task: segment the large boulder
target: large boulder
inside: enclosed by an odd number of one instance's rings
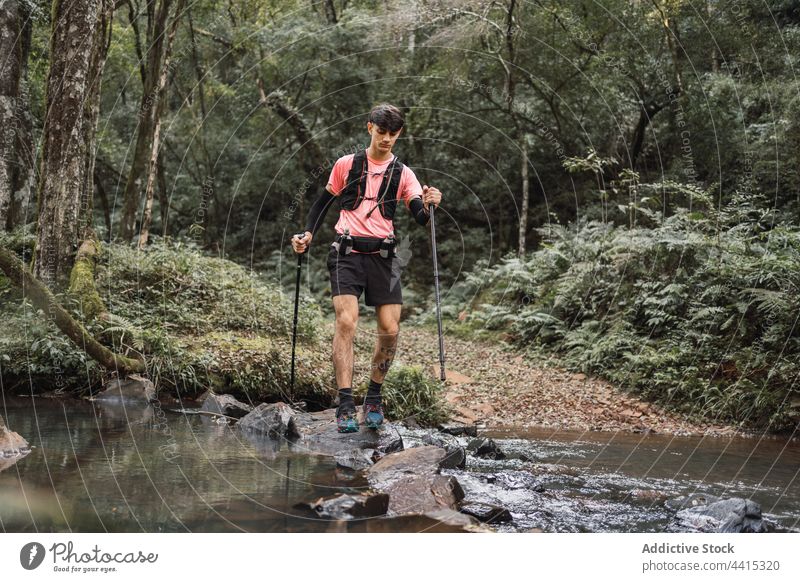
[[[14,464],[20,457],[28,454],[31,450],[27,441],[17,433],[8,429],[1,415],[0,417],[0,471]]]
[[[720,533],[758,533],[774,531],[774,525],[763,518],[759,504],[749,499],[736,498],[722,499],[711,497],[707,503],[699,502],[696,495],[688,498],[670,502],[667,507],[682,507],[675,515],[674,522],[668,527],[669,531],[689,532]]]
[[[443,468],[457,468],[461,469],[465,468],[466,462],[466,453],[464,449],[453,436],[445,433],[427,433],[422,438],[422,442],[428,445],[436,446],[442,448],[446,451],[446,455],[440,465]]]
[[[279,402],[270,404],[262,403],[238,421],[237,427],[244,430],[265,435],[272,439],[289,438],[295,438],[299,435],[295,421],[295,413],[286,403]]]
[[[201,411],[219,414],[239,419],[245,416],[253,410],[253,407],[245,403],[240,402],[236,398],[229,394],[217,394],[210,392],[205,395],[201,409]]]
[[[487,503],[475,501],[464,501],[461,505],[460,511],[475,518],[484,523],[494,523],[509,522],[513,519],[511,514],[508,509],[495,505]]]
[[[337,466],[354,470],[360,470],[367,469],[374,464],[374,456],[376,452],[374,449],[354,449],[347,451],[343,451],[337,452],[334,456]]]
[[[300,438],[292,447],[305,452],[332,455],[357,449],[373,449],[378,457],[404,449],[403,440],[396,426],[390,423],[386,423],[376,430],[370,429],[362,426],[358,432],[350,433],[339,433],[336,424],[335,409],[329,409],[318,412],[298,413],[295,417],[295,421]],[[359,418],[362,413],[359,409]]]
[[[94,396],[93,400],[116,402],[130,402],[153,403],[158,401],[154,384],[148,379],[136,374],[132,374],[124,378],[116,378],[106,383],[103,390]]]
[[[424,513],[442,508],[457,509],[459,503],[464,497],[464,492],[455,477],[440,475],[440,467],[447,454],[443,448],[432,446],[421,446],[386,455],[373,465],[366,473],[369,482],[374,489],[389,494],[389,514]]]

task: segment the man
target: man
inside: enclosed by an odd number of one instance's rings
[[[371,138],[369,148],[338,159],[334,165],[325,190],[309,211],[304,235],[294,235],[291,242],[295,253],[305,252],[322,222],[329,206],[334,200],[339,199],[340,213],[335,229],[336,237],[330,249],[327,262],[330,275],[335,317],[335,331],[333,343],[333,357],[339,400],[336,416],[338,432],[356,432],[359,428],[352,392],[353,344],[359,314],[358,299],[364,291],[366,305],[375,307],[378,335],[372,362],[371,379],[363,408],[366,427],[378,428],[383,421],[381,386],[393,359],[397,345],[402,299],[400,280],[402,265],[395,253],[393,219],[398,202],[402,201],[420,225],[428,225],[430,205],[438,206],[441,200],[441,192],[433,187],[421,186],[412,170],[399,161],[391,152],[404,127],[404,116],[397,107],[382,103],[370,111],[366,128]]]

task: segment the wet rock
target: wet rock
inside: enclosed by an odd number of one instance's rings
[[[365,521],[363,525],[366,532],[371,533],[423,532],[430,533],[462,533],[491,532],[492,530],[472,517],[454,510],[445,507],[422,514],[410,514]]]
[[[436,446],[445,449],[446,455],[440,465],[443,468],[465,468],[466,462],[466,453],[464,447],[460,446],[454,437],[442,434],[430,433],[422,436],[422,442],[428,445]]]
[[[739,498],[731,498],[714,501],[706,505],[700,504],[681,509],[676,513],[674,522],[668,529],[672,531],[686,531],[710,533],[714,532],[725,533],[758,533],[774,531],[774,525],[763,518],[760,506],[751,500]]]
[[[307,509],[313,511],[317,516],[328,519],[347,520],[358,518],[365,518],[381,516],[386,514],[389,506],[389,495],[382,493],[364,493],[360,494],[341,494],[331,497],[318,499],[309,503],[301,503],[294,506],[299,509]]]
[[[343,451],[337,452],[334,456],[337,466],[357,470],[367,469],[374,464],[373,457],[375,453],[375,449],[353,449],[348,451]]]
[[[1,415],[0,417],[0,459],[15,457],[25,455],[30,452],[30,447],[27,441],[17,433],[8,429]]]
[[[156,392],[154,384],[148,379],[136,374],[132,374],[124,378],[116,378],[106,383],[103,390],[94,396],[94,400],[107,401],[137,401],[145,403],[150,402],[157,402]]]
[[[493,474],[494,480],[489,482],[493,483],[504,489],[511,490],[518,490],[523,489],[540,493],[545,491],[545,487],[537,477],[532,474],[525,471],[504,471]]]
[[[299,436],[295,421],[295,414],[287,404],[280,402],[270,404],[262,403],[249,413],[238,421],[237,428],[263,434],[275,439],[286,437],[290,438]]]
[[[425,513],[424,516],[448,525],[464,528],[465,531],[491,531],[487,529],[480,527],[475,519],[471,515],[450,509],[446,508],[442,508]]]
[[[505,454],[500,449],[493,439],[482,437],[480,438],[476,438],[471,440],[467,447],[467,451],[471,452],[477,457],[488,458],[497,460],[505,458]]]
[[[440,464],[446,456],[446,450],[432,446],[421,446],[387,455],[374,464],[366,473],[370,483],[376,490],[388,493],[390,498],[389,511],[394,514],[423,513],[441,508],[457,509],[457,505],[464,497],[463,490],[455,477],[439,475]]]
[[[440,425],[438,428],[439,431],[455,436],[462,436],[477,437],[477,426],[473,424],[466,424],[453,422]]]
[[[486,523],[494,523],[509,522],[513,520],[511,513],[505,508],[498,506],[492,504],[474,501],[462,502],[460,512],[474,517],[480,521]]]
[[[335,417],[335,409],[328,409],[320,412],[298,413],[295,417],[295,423],[301,439],[291,446],[305,452],[333,455],[340,452],[356,449],[374,449],[378,457],[404,449],[403,440],[397,427],[390,423],[385,423],[380,429],[374,430],[362,426],[358,432],[352,433],[339,433],[336,426]]]
[[[216,394],[212,392],[208,392],[203,401],[201,411],[210,412],[232,417],[239,419],[245,416],[253,410],[253,407],[245,403],[240,402],[230,394]]]

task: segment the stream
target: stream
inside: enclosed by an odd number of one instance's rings
[[[33,451],[0,473],[0,528],[5,532],[283,532],[380,531],[381,517],[340,523],[313,517],[295,505],[342,492],[361,492],[368,486],[363,474],[337,467],[332,457],[308,453],[291,442],[252,436],[202,415],[173,413],[168,406],[124,406],[67,399],[4,397],[1,413],[8,427],[27,439]],[[507,508],[514,520],[492,525],[498,531],[593,532],[665,532],[673,514],[665,505],[665,500],[696,493],[719,496],[750,498],[760,504],[765,516],[782,530],[798,531],[800,520],[800,443],[782,438],[703,438],[645,434],[502,429],[481,431],[480,435],[493,438],[507,458],[498,460],[468,456],[465,469],[443,469],[456,477],[470,500],[487,502]],[[391,522],[390,531],[422,531],[425,523],[409,518]],[[425,431],[401,428],[406,448],[420,444]],[[464,446],[470,438],[457,437]]]

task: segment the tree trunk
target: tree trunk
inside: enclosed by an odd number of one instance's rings
[[[81,195],[81,210],[78,242],[97,237],[93,228],[94,193],[94,178],[97,153],[96,138],[100,109],[101,80],[111,40],[114,0],[100,0],[100,7],[99,18],[95,30],[97,36],[89,71],[89,80],[91,84],[89,90],[89,96],[84,106],[83,110],[86,133],[87,154],[85,158],[84,175],[84,183]]]
[[[21,41],[22,51],[20,83],[17,104],[16,163],[12,174],[13,196],[11,202],[10,228],[35,221],[36,211],[33,195],[36,185],[36,146],[34,142],[33,127],[33,118],[30,106],[30,91],[28,75],[28,60],[31,48],[32,22],[29,5],[22,3],[23,9],[21,13],[23,24]]]
[[[519,233],[519,242],[518,253],[520,260],[524,257],[526,250],[526,237],[528,222],[529,196],[528,154],[526,139],[523,135],[522,144],[522,163],[521,167],[522,185],[522,198],[520,222]]]
[[[157,176],[161,134],[161,122],[165,108],[166,79],[169,71],[173,45],[178,23],[184,4],[185,0],[178,0],[176,11],[169,28],[163,54],[162,65],[159,71],[158,82],[155,90],[156,102],[153,106],[155,113],[153,123],[153,131],[150,152],[145,193],[145,204],[140,234],[137,248],[143,249],[146,245],[149,237],[149,232],[152,221],[152,210]]]
[[[106,231],[106,238],[110,240],[112,231],[111,216],[107,194],[104,186],[102,177],[97,169],[95,169],[94,184],[95,182],[96,191],[101,203]]]
[[[82,324],[74,319],[59,303],[47,287],[28,271],[24,269],[21,261],[10,251],[0,246],[0,270],[16,285],[22,288],[25,297],[29,299],[35,307],[42,310],[47,317],[53,320],[60,330],[77,346],[108,370],[117,371],[124,375],[145,371],[146,367],[144,362],[115,354],[96,340],[85,328]]]
[[[162,237],[167,236],[168,228],[169,202],[169,196],[167,191],[167,187],[164,166],[163,153],[160,149],[157,171],[160,215],[162,226]]]
[[[202,223],[203,231],[203,242],[206,249],[210,246],[212,238],[212,204],[215,215],[219,213],[221,207],[217,198],[215,165],[209,152],[206,136],[206,125],[207,111],[205,97],[205,86],[203,69],[196,43],[194,22],[190,11],[188,17],[193,63],[197,82],[196,89],[198,97],[196,101],[199,105],[200,113],[198,117],[195,107],[188,107],[197,123],[196,135],[205,166],[205,176],[202,183],[202,195],[200,207],[204,210]]]
[[[329,24],[333,25],[337,24],[337,17],[333,0],[325,0],[324,5],[326,20]]]
[[[654,99],[647,102],[642,97],[643,91],[640,87],[640,90],[636,97],[642,103],[639,114],[639,118],[633,132],[631,140],[630,167],[635,170],[638,158],[643,148],[646,131],[651,122],[653,117],[670,104],[668,99],[660,103]],[[679,95],[679,91],[676,89],[674,94]]]
[[[26,135],[30,137],[30,131],[26,131],[26,122],[30,122],[30,116],[24,111],[27,100],[27,89],[23,81],[26,75],[31,31],[28,19],[29,9],[26,3],[15,0],[3,0],[0,4],[0,64],[0,230],[11,230],[15,225],[14,215],[15,195],[18,187],[22,188],[19,196],[29,198],[28,170],[30,166],[29,157],[23,154],[31,149],[31,144],[22,142]]]
[[[282,93],[276,91],[266,94],[263,80],[260,76],[257,80],[260,98],[260,103],[273,111],[291,127],[301,148],[299,153],[300,163],[305,174],[305,186],[302,196],[296,201],[297,205],[295,209],[297,215],[303,217],[306,212],[306,203],[310,195],[318,191],[322,180],[324,180],[324,174],[319,171],[324,160],[321,148],[315,139],[310,129],[298,112],[285,98]]]
[[[147,63],[144,73],[143,91],[138,116],[138,122],[133,157],[123,193],[124,205],[118,235],[123,241],[132,241],[136,230],[136,221],[143,188],[147,181],[147,174],[152,152],[153,139],[160,116],[158,85],[166,55],[167,26],[172,0],[160,0],[157,7],[155,0],[149,0],[147,7],[148,16],[147,37]],[[176,10],[173,16],[174,21],[179,18],[181,10]]]
[[[96,125],[101,73],[104,64],[113,5],[111,0],[54,0],[52,9],[53,25],[50,50],[51,60],[47,83],[46,114],[44,121],[39,201],[39,213],[34,268],[34,275],[47,285],[60,284],[68,277],[79,242],[91,220],[90,214],[93,178],[94,138]]]

